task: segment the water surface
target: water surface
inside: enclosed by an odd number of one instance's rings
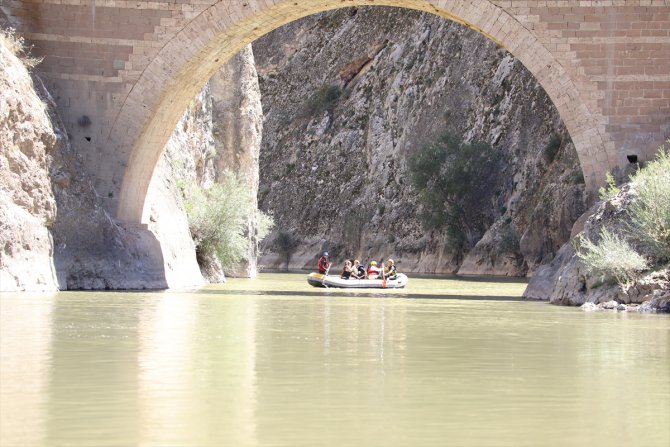
[[[587,313],[577,309],[519,300],[524,282],[465,279],[411,278],[407,290],[354,291],[310,288],[303,275],[263,274],[257,281],[239,280],[193,292],[120,293],[64,292],[49,296],[3,295],[0,299],[0,446],[223,446],[481,446],[670,446],[670,317],[609,312]]]

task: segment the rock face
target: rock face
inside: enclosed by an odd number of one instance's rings
[[[164,155],[158,165],[150,186],[148,198],[151,208],[151,229],[161,244],[166,266],[180,285],[202,275],[210,282],[225,282],[224,270],[233,276],[252,277],[256,276],[256,260],[258,249],[255,214],[250,216],[248,222],[249,248],[247,256],[248,260],[237,266],[220,266],[216,260],[209,260],[201,266],[202,273],[198,272],[194,245],[190,235],[180,191],[186,185],[206,186],[223,179],[225,171],[234,172],[248,187],[255,209],[258,186],[258,157],[262,132],[262,113],[258,83],[252,50],[248,45],[212,77],[184,114],[170,138]]]
[[[375,7],[342,9],[304,19],[279,29],[254,43],[265,121],[261,154],[259,202],[262,210],[275,213],[276,226],[261,262],[268,267],[285,267],[287,261],[276,241],[289,236],[298,242],[290,262],[290,268],[312,268],[318,252],[327,247],[337,262],[348,256],[369,259],[395,257],[401,270],[442,273],[524,275],[551,259],[568,237],[573,223],[585,210],[584,184],[574,148],[550,99],[529,73],[512,56],[472,30],[437,17],[404,9]],[[432,142],[445,131],[490,144],[501,154],[498,175],[491,185],[492,197],[481,210],[489,230],[477,236],[478,243],[464,256],[448,247],[445,231],[423,231],[417,193],[409,182],[408,159],[423,145]]]
[[[214,163],[215,171],[215,180],[219,180],[225,171],[235,172],[240,180],[247,186],[252,199],[252,209],[258,209],[257,199],[259,180],[259,156],[263,127],[263,116],[260,91],[253,52],[251,46],[247,46],[223,66],[209,82],[212,99],[213,139],[216,152]],[[253,213],[249,218],[247,225],[249,244],[247,259],[238,266],[230,266],[230,271],[234,276],[247,277],[255,277],[257,272],[258,241],[257,236],[257,217]]]
[[[50,231],[56,217],[56,204],[49,175],[49,167],[52,154],[58,147],[60,142],[55,130],[52,126],[44,104],[36,94],[29,74],[19,59],[3,45],[0,38],[0,291],[45,291],[58,289],[53,261],[53,244]]]
[[[552,262],[539,268],[531,280],[524,294],[524,298],[549,300],[552,304],[585,306],[585,309],[604,309],[617,308],[619,304],[635,306],[631,308],[643,312],[666,311],[670,310],[670,269],[666,268],[646,274],[634,283],[624,287],[608,282],[597,276],[589,273],[581,259],[577,256],[572,242],[568,242],[560,250]],[[596,204],[585,215],[584,221],[578,221],[572,233],[573,237],[582,232],[589,240],[598,241],[603,228],[619,234],[632,222],[626,211],[634,195],[629,184],[621,188],[621,192],[610,200]]]

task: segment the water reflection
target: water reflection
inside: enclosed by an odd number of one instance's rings
[[[52,302],[49,295],[22,296],[20,301],[6,297],[0,297],[0,445],[7,445],[2,440],[11,440],[16,445],[45,445],[45,425],[47,417],[47,404],[51,358],[50,346],[52,338],[51,322],[52,318]]]
[[[194,367],[197,372],[196,396],[200,411],[194,417],[203,421],[200,428],[201,434],[192,433],[192,443],[199,445],[213,445],[212,440],[225,440],[231,445],[257,445],[256,422],[257,389],[256,368],[258,343],[256,334],[258,321],[257,314],[257,303],[253,300],[238,300],[231,302],[216,300],[206,300],[200,304],[198,323],[200,327]]]
[[[206,445],[213,439],[229,439],[233,445],[255,445],[255,407],[256,403],[255,358],[256,304],[252,301],[240,301],[232,308],[213,301],[201,301],[189,296],[166,294],[151,306],[143,309],[140,320],[139,335],[141,341],[138,359],[140,364],[139,399],[143,404],[141,411],[142,445]]]
[[[406,346],[405,318],[406,310],[403,306],[388,306],[382,299],[363,302],[343,301],[327,296],[322,300],[300,299],[276,299],[262,302],[258,317],[264,324],[258,328],[258,359],[257,364],[259,445],[339,445],[350,443],[368,445],[375,436],[385,439],[382,421],[374,415],[389,404],[389,384],[385,381],[386,369],[390,368],[394,376],[404,369]]]
[[[191,379],[190,375],[193,359],[193,338],[197,325],[197,301],[182,298],[176,295],[167,295],[147,304],[140,310],[139,319],[138,382],[140,440],[143,445],[153,445],[161,443],[179,444],[189,437],[189,427],[184,425],[194,410],[192,406],[194,399],[189,388],[183,385]],[[172,428],[166,432],[165,427]]]
[[[126,294],[95,294],[70,292],[58,294],[53,302],[50,326],[52,330],[50,377],[48,391],[47,446],[60,444],[108,446],[137,444],[139,407],[140,403],[137,398],[138,368],[136,358],[138,347],[137,327],[138,321],[139,294],[134,296]]]
[[[435,298],[443,290],[463,296],[468,290],[457,283],[415,282],[410,294],[433,295],[430,299],[333,294],[308,289],[303,277],[262,276],[259,282],[232,281],[221,289],[190,293],[67,293],[41,300],[1,299],[1,445],[142,446],[188,445],[289,446],[387,445],[392,446],[479,445],[611,446],[616,445],[668,446],[670,429],[665,422],[670,415],[670,320],[669,316],[604,313],[590,313],[533,302]],[[481,284],[486,297],[502,289],[498,283]],[[275,293],[293,288],[298,294]],[[255,286],[265,294],[245,291]],[[317,297],[300,292],[320,293]]]

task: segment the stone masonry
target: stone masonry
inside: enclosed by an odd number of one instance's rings
[[[426,11],[473,28],[509,51],[529,69],[553,100],[570,133],[578,153],[588,187],[593,190],[604,181],[605,171],[624,168],[629,155],[637,155],[640,161],[652,159],[659,145],[670,136],[670,0],[273,0],[166,0],[162,1],[90,0],[5,0],[0,3],[0,24],[16,28],[34,47],[33,54],[45,57],[38,69],[52,91],[73,142],[109,211],[130,226],[146,224],[145,197],[154,168],[170,135],[189,102],[216,71],[239,50],[265,33],[303,16],[335,8],[362,5],[396,6]]]

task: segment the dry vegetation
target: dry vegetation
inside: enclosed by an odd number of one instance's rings
[[[39,57],[35,57],[31,55],[31,51],[32,47],[27,46],[23,37],[17,34],[16,30],[11,28],[7,29],[0,29],[0,43],[21,60],[28,70],[35,68],[38,64],[42,62],[43,58]]]

